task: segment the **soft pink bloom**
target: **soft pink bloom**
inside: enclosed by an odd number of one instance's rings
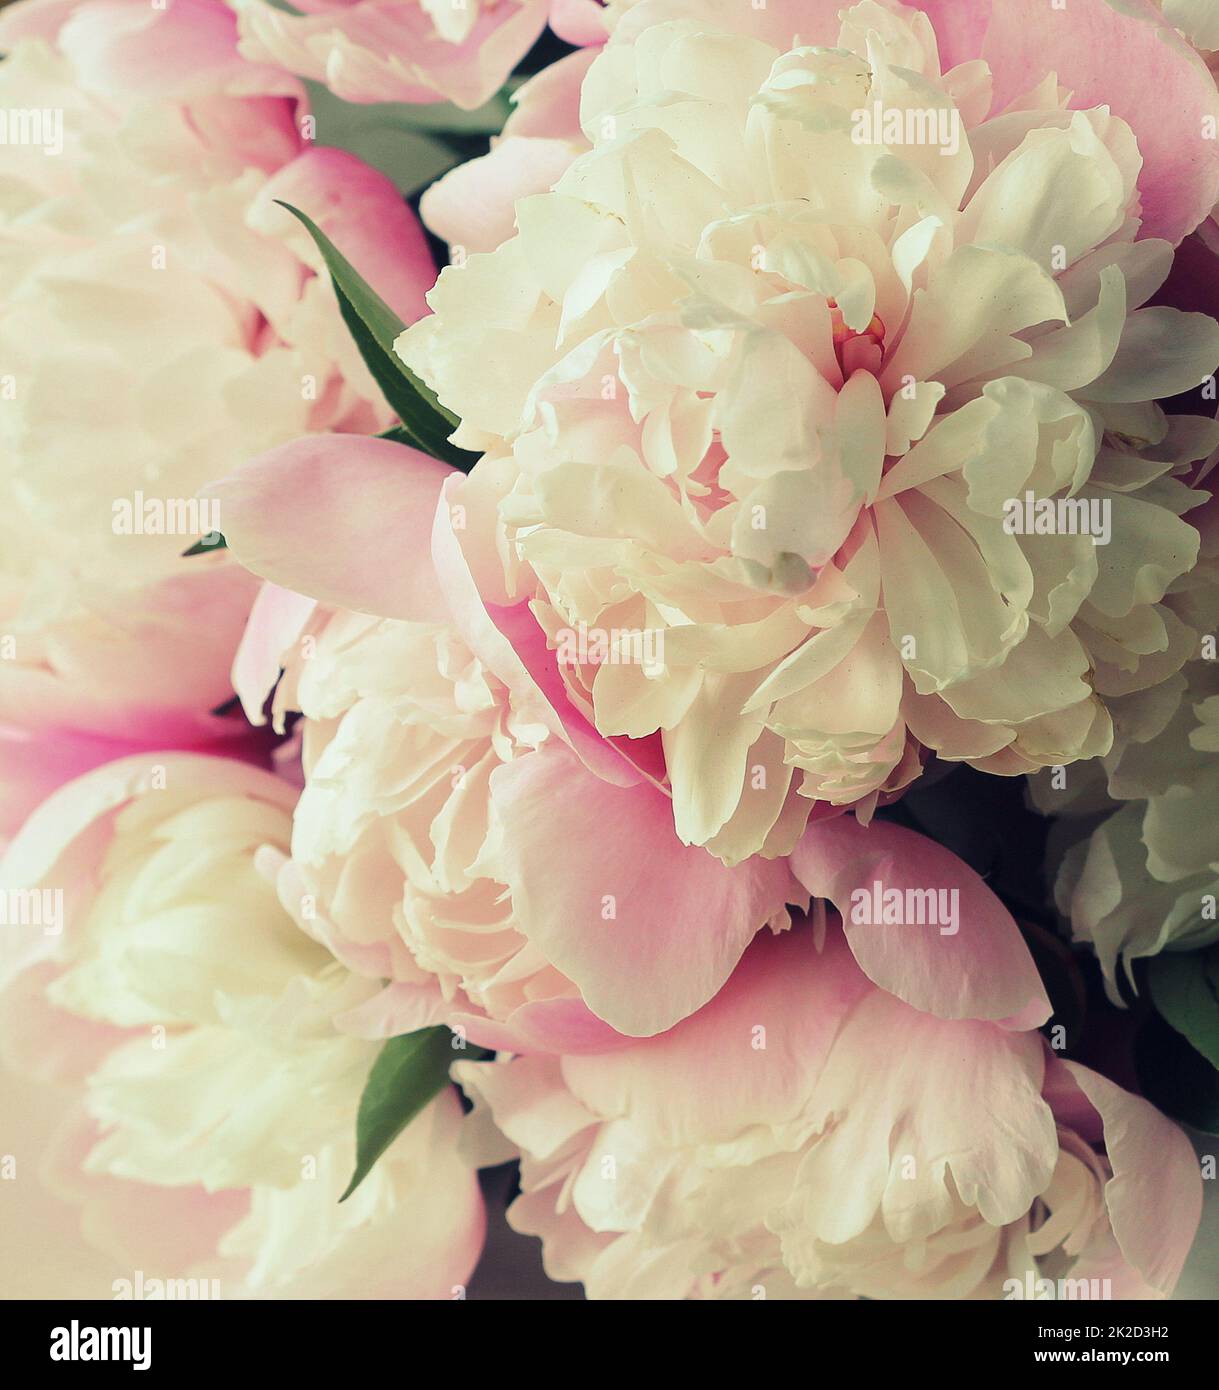
[[[601,6],[594,0],[473,0],[463,5],[427,4],[417,0],[303,0],[296,15],[257,0],[238,0],[243,53],[253,61],[275,63],[290,72],[323,82],[339,97],[352,102],[434,102],[445,99],[471,109],[491,99],[550,22],[562,39],[577,44],[596,44],[606,37]]]
[[[494,616],[483,607],[452,543],[441,485],[453,471],[395,443],[335,436],[286,445],[216,484],[234,554],[273,583],[256,604],[233,678],[255,720],[282,665],[276,710],[303,709],[305,785],[293,832],[293,863],[284,865],[280,894],[291,911],[316,902],[317,919],[301,921],[354,970],[392,984],[349,1024],[374,1036],[398,1033],[442,1019],[490,1045],[575,1050],[663,1030],[713,997],[758,928],[787,926],[786,903],[807,900],[783,860],[755,858],[732,868],[676,839],[654,747],[603,739],[567,698],[540,628],[514,612]],[[430,557],[432,526],[438,547],[456,571]]]
[[[995,77],[990,111],[997,113],[1052,74],[1070,94],[1070,109],[1081,110],[1103,104],[1133,128],[1144,161],[1138,184],[1142,199],[1142,235],[1178,241],[1196,226],[1219,193],[1219,142],[1205,140],[1203,119],[1216,111],[1214,92],[1207,87],[1205,66],[1174,32],[1150,0],[1069,0],[1061,9],[1039,0],[916,0],[911,8],[923,11],[933,22],[943,69],[981,59]],[[842,0],[768,0],[764,9],[755,13],[759,37],[801,35],[805,43],[833,43]],[[685,0],[649,0],[628,14],[627,24],[666,12],[689,13]],[[690,0],[698,12],[709,13],[733,0]]]
[[[246,142],[245,148],[263,168],[278,142],[294,140],[290,110],[269,99],[260,107],[246,107],[244,119],[233,120],[244,108],[225,105],[224,97],[302,97],[300,84],[278,69],[250,64],[236,51],[237,26],[235,16],[221,0],[167,0],[154,6],[141,0],[20,0],[0,14],[0,51],[10,52],[21,40],[40,40],[57,49],[69,61],[79,84],[94,94],[127,103],[139,99],[191,100],[212,116],[228,120],[230,140]],[[256,154],[261,141],[265,154]]]
[[[1072,109],[1104,102],[1133,126],[1145,164],[1140,186],[1144,199],[1144,234],[1178,239],[1197,224],[1197,198],[1190,203],[1191,190],[1219,191],[1219,160],[1204,148],[1199,159],[1196,138],[1205,115],[1214,114],[1200,66],[1156,13],[1151,1],[1084,0],[1054,11],[1034,0],[915,0],[935,25],[943,68],[981,59],[996,77],[992,111],[1029,90],[1050,70],[1072,94]],[[579,126],[579,85],[597,51],[594,46],[566,57],[537,74],[514,95],[515,110],[490,153],[444,176],[429,190],[422,207],[425,219],[438,236],[471,252],[489,250],[511,234],[515,200],[541,190],[541,177],[558,160],[557,147],[529,149],[519,137],[569,141],[573,156],[588,147]],[[782,45],[797,32],[806,43],[835,44],[843,0],[771,0],[764,7],[750,8],[741,23],[751,36]],[[562,35],[574,43],[596,45],[616,24],[633,34],[644,24],[690,16],[713,19],[725,13],[716,0],[621,0],[595,19],[588,36]],[[1159,78],[1185,94],[1185,104],[1166,111],[1155,84]],[[471,202],[475,170],[481,182]]]
[[[231,696],[228,671],[257,585],[223,553],[184,559],[180,554],[213,523],[195,500],[198,487],[252,454],[311,430],[384,428],[392,418],[341,320],[328,277],[305,231],[274,199],[295,203],[324,228],[407,322],[420,315],[433,269],[423,232],[389,180],[343,151],[311,147],[298,122],[305,115],[300,84],[280,70],[249,64],[236,51],[236,17],[218,0],[170,0],[162,10],[140,0],[28,1],[0,14],[0,100],[9,108],[62,113],[58,150],[13,142],[0,147],[0,177],[6,186],[0,245],[9,273],[0,324],[5,400],[0,419],[0,735],[23,749],[5,771],[11,793],[5,823],[62,777],[127,747],[204,746],[242,732],[242,723],[210,713]]]
[[[752,856],[731,867],[675,835],[658,741],[603,738],[570,696],[544,632],[525,607],[498,609],[483,602],[457,539],[463,523],[460,474],[394,443],[334,436],[283,446],[214,485],[228,518],[228,541],[244,564],[271,581],[255,606],[233,679],[255,721],[283,666],[275,711],[303,710],[305,783],[280,896],[297,916],[303,900],[318,910],[310,929],[355,971],[393,983],[349,1025],[380,1036],[444,1019],[478,1041],[515,1050],[581,1051],[666,1029],[711,999],[761,926],[786,927],[785,904],[803,905],[810,893],[848,910],[852,891],[863,883],[955,893],[960,912],[951,937],[929,928],[851,927],[851,946],[872,979],[917,1007],[948,1018],[982,1018],[1022,1028],[1045,1021],[1050,1006],[1014,920],[983,882],[952,855],[912,832],[844,817],[811,825],[790,861]]]
[[[518,1058],[492,1066],[459,1065],[456,1073],[477,1104],[469,1123],[469,1150],[485,1163],[520,1154],[522,1193],[509,1209],[509,1224],[540,1237],[551,1278],[582,1281],[591,1298],[1044,1298],[1037,1279],[1098,1280],[1091,1297],[1154,1298],[1171,1293],[1198,1225],[1202,1186],[1196,1159],[1185,1136],[1148,1104],[1084,1067],[1057,1059],[1037,1034],[920,1013],[869,983],[853,960],[834,918],[818,951],[811,925],[754,942],[726,987],[703,1009],[664,1035],[598,1056]]]
[[[221,1297],[450,1297],[469,1277],[481,1247],[484,1215],[476,1177],[454,1151],[461,1108],[451,1087],[416,1118],[347,1203],[337,1204],[354,1165],[357,1104],[379,1047],[339,1032],[334,1019],[375,993],[376,985],[353,976],[296,926],[280,906],[265,863],[287,848],[296,789],[265,771],[231,760],[165,752],[114,761],[61,788],[29,818],[0,863],[5,902],[35,904],[0,930],[0,1046],[9,1067],[63,1087],[63,1122],[39,1166],[55,1193],[81,1208],[82,1232],[112,1260],[115,1278],[218,1279]]]

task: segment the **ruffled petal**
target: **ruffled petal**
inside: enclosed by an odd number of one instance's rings
[[[980,877],[948,850],[906,828],[877,821],[866,829],[851,815],[811,825],[792,855],[792,871],[814,897],[830,899],[841,912],[852,951],[870,980],[915,1008],[948,1019],[986,1019],[1013,1029],[1036,1028],[1050,1016],[1052,1006],[1014,919]],[[885,893],[901,894],[901,906],[887,914],[899,920],[885,921]]]
[[[547,743],[540,751],[497,768],[491,778],[492,808],[498,824],[497,874],[510,886],[520,929],[581,991],[591,1011],[621,1032],[640,1037],[661,1032],[706,1003],[726,980],[756,931],[768,922],[784,920],[784,904],[799,892],[784,862],[754,859],[730,870],[704,850],[680,844],[673,829],[670,804],[662,793],[647,785],[612,787],[601,782],[564,749]],[[555,826],[563,827],[562,869],[555,867]]]

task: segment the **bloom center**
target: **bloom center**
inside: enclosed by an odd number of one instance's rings
[[[878,372],[883,358],[886,327],[878,315],[873,314],[869,323],[861,332],[853,329],[846,323],[842,312],[834,300],[826,301],[830,312],[832,339],[836,356],[845,378],[860,369]]]

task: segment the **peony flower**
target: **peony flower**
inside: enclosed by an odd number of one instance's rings
[[[1187,692],[1163,731],[1143,743],[1130,745],[1119,759],[1106,759],[1060,790],[1044,778],[1035,783],[1036,803],[1046,812],[1084,813],[1107,810],[1111,813],[1067,850],[1058,869],[1054,888],[1058,908],[1071,922],[1075,939],[1094,947],[1112,1000],[1120,1003],[1119,966],[1135,988],[1134,961],[1167,950],[1193,950],[1219,939],[1219,859],[1214,832],[1219,806],[1219,670],[1214,660],[1190,663]]]
[[[3,1012],[6,1061],[17,1070],[72,1086],[62,1130],[42,1167],[58,1194],[80,1205],[85,1235],[110,1255],[120,1277],[219,1280],[220,1296],[448,1298],[470,1275],[481,1245],[484,1215],[476,1178],[454,1153],[461,1108],[451,1087],[417,1117],[343,1206],[337,1203],[354,1166],[356,1106],[378,1048],[337,1031],[336,1019],[374,991],[296,927],[278,903],[266,859],[287,848],[295,791],[270,773],[228,760],[167,753],[115,761],[60,789],[31,816],[0,865],[6,904],[18,894],[53,907],[4,927]]]
[[[281,898],[303,923],[352,970],[389,986],[346,1024],[367,1036],[389,1036],[444,1020],[486,1046],[572,1051],[660,1031],[701,1006],[720,988],[756,930],[788,926],[787,903],[808,900],[784,862],[757,858],[732,868],[676,839],[665,793],[561,697],[561,682],[536,685],[523,669],[515,686],[499,678],[453,626],[450,589],[434,571],[427,541],[448,468],[394,442],[334,436],[286,445],[216,484],[232,549],[252,570],[277,582],[257,600],[233,676],[250,718],[259,721],[268,690],[286,668],[273,699],[276,719],[299,709],[304,788],[294,818],[290,862],[282,864]],[[522,663],[545,651],[535,624],[503,637],[501,657]]]
[[[1054,891],[1059,911],[1070,921],[1075,939],[1095,948],[1111,999],[1119,1004],[1118,963],[1135,989],[1134,961],[1166,950],[1195,949],[1216,938],[1216,895],[1219,891],[1219,863],[1212,828],[1219,801],[1213,755],[1219,748],[1219,676],[1215,657],[1219,630],[1219,499],[1212,498],[1196,515],[1201,541],[1198,564],[1170,589],[1164,603],[1188,629],[1203,634],[1194,658],[1178,673],[1156,687],[1132,693],[1114,703],[1115,740],[1107,756],[1075,767],[1037,775],[1029,784],[1035,806],[1045,814],[1063,817],[1054,833],[1057,848]]]
[[[488,1067],[459,1064],[455,1071],[477,1107],[468,1121],[468,1149],[485,1163],[521,1155],[521,1194],[509,1209],[509,1224],[540,1239],[551,1278],[582,1281],[589,1298],[893,1298],[1160,1297],[1172,1291],[1200,1218],[1199,1167],[1186,1137],[1148,1104],[1082,1065],[1058,1059],[1036,1034],[920,1014],[867,982],[832,921],[819,954],[808,926],[753,942],[729,984],[704,1009],[668,1033],[611,1053],[573,1057],[521,1057]]]
[[[242,53],[253,61],[274,63],[294,73],[325,83],[335,95],[352,102],[434,102],[444,98],[466,109],[476,108],[494,96],[549,23],[560,37],[575,44],[596,44],[606,35],[599,0],[446,0],[308,0],[291,13],[259,0],[231,0],[240,15]]]
[[[653,742],[602,738],[570,699],[542,630],[524,610],[490,611],[480,600],[457,543],[461,518],[447,502],[462,475],[394,442],[330,436],[275,449],[209,489],[226,511],[228,543],[244,564],[272,583],[258,598],[233,674],[248,715],[257,722],[283,668],[271,707],[280,726],[298,709],[305,785],[294,821],[290,863],[281,866],[281,899],[298,917],[354,971],[391,984],[349,1024],[366,1036],[388,1036],[443,1020],[480,1043],[509,1050],[582,1051],[665,1030],[713,998],[758,930],[782,931],[810,895],[847,909],[855,889],[881,881],[898,891],[949,892],[959,904],[959,930],[931,946],[883,923],[848,937],[867,976],[914,1006],[947,1018],[982,1018],[1023,1029],[1045,1021],[1050,1005],[1015,922],[982,880],[949,852],[907,829],[840,816],[811,825],[790,858],[752,856],[731,867],[676,837]]]
[[[509,240],[497,202],[482,253],[444,271],[428,299],[435,313],[406,330],[398,351],[462,420],[453,440],[485,456],[445,499],[468,520],[457,541],[494,623],[538,621],[557,656],[568,697],[605,737],[660,742],[678,837],[730,862],[791,851],[813,807],[856,806],[865,818],[915,779],[929,753],[1008,776],[1102,754],[1113,744],[1114,702],[1171,678],[1199,638],[1162,600],[1198,557],[1193,466],[1219,446],[1215,422],[1165,415],[1154,402],[1200,383],[1219,361],[1219,328],[1204,316],[1142,306],[1167,275],[1174,245],[1206,215],[1219,189],[1219,146],[1202,135],[1219,102],[1210,74],[1155,16],[1119,15],[1093,0],[1053,13],[1033,4],[881,4],[744,7],[715,0],[644,0],[624,10],[582,83],[581,122],[588,145],[549,191],[519,200]],[[1154,73],[1181,93],[1166,119]],[[632,658],[629,637],[645,638],[658,660]]]
[[[406,320],[418,315],[432,270],[422,231],[388,180],[342,151],[309,147],[297,126],[298,84],[237,57],[234,16],[217,0],[171,0],[166,8],[100,2],[75,5],[19,3],[0,17],[0,106],[45,116],[44,142],[0,144],[0,254],[8,271],[0,322],[0,553],[0,725],[31,735],[195,746],[225,737],[232,726],[208,713],[231,695],[226,675],[255,590],[252,579],[221,554],[182,559],[182,551],[221,521],[194,497],[200,486],[261,449],[311,430],[383,428],[391,419],[341,320],[328,279],[305,231],[273,199],[299,205],[336,238]]]

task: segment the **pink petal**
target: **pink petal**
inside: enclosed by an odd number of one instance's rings
[[[421,199],[420,210],[427,227],[451,246],[461,246],[467,255],[492,251],[516,232],[516,200],[550,190],[573,161],[576,152],[567,141],[507,135],[499,140],[488,154],[459,165],[429,187]]]
[[[268,452],[206,489],[219,500],[223,531],[229,547],[246,568],[274,583],[332,606],[387,617],[425,621],[444,617],[444,596],[429,558],[428,538],[441,487],[451,468],[429,456],[391,441],[360,436],[333,434],[296,440]]]
[[[496,870],[510,886],[521,931],[578,987],[592,1012],[623,1034],[645,1037],[662,1031],[702,1006],[723,984],[756,931],[779,913],[797,891],[784,862],[753,859],[731,870],[701,848],[682,845],[674,832],[669,799],[646,783],[627,788],[605,785],[564,748],[548,741],[540,750],[497,768],[491,775],[492,814],[502,835]]]
[[[583,80],[599,50],[588,48],[568,55],[543,69],[520,87],[513,97],[514,108],[503,128],[503,136],[528,136],[584,143],[584,139],[579,119],[580,97]]]
[[[581,46],[603,43],[607,36],[604,6],[597,0],[550,0],[549,24],[555,34],[569,44]]]
[[[82,1206],[81,1227],[87,1240],[121,1262],[123,1268],[115,1273],[131,1280],[135,1268],[145,1269],[152,1278],[155,1271],[187,1272],[198,1263],[214,1259],[218,1240],[247,1212],[249,1191],[224,1190],[208,1194],[200,1186],[161,1187],[83,1172],[83,1163],[100,1136],[94,1123],[79,1110],[69,1115],[44,1159],[42,1178],[56,1195]]]
[[[913,0],[913,7],[926,13],[931,20],[936,33],[941,69],[946,72],[957,65],[979,57],[985,38],[990,16],[989,0],[925,0]]]
[[[0,1111],[4,1116],[7,1150],[17,1157],[19,1181],[0,1182],[0,1228],[4,1233],[4,1260],[0,1268],[0,1300],[47,1298],[68,1299],[111,1297],[114,1278],[131,1276],[131,1267],[90,1249],[81,1233],[80,1209],[49,1192],[42,1177],[56,1132],[62,1127],[65,1105],[62,1091],[35,1082],[11,1069],[0,1073]]]
[[[528,679],[542,696],[559,722],[559,732],[590,770],[616,785],[633,785],[645,777],[655,782],[663,781],[665,774],[663,751],[659,735],[643,739],[604,738],[587,716],[570,699],[559,665],[556,651],[548,645],[546,635],[527,604],[522,603],[507,609],[487,604],[487,612],[500,632],[509,639],[516,657],[524,667]]]
[[[360,274],[405,323],[411,323],[428,311],[424,296],[434,283],[436,272],[426,238],[417,219],[389,179],[348,152],[327,146],[310,149],[275,173],[262,190],[259,201],[264,209],[274,200],[284,201],[310,216]],[[285,210],[273,209],[285,219],[291,218]]]
[[[135,751],[130,743],[115,739],[63,732],[36,736],[25,730],[0,726],[0,837],[14,833],[36,805],[58,787],[97,766]]]
[[[53,736],[64,730],[130,743],[166,747],[241,737],[241,723],[214,718],[210,711],[232,695],[228,673],[255,590],[255,581],[236,565],[199,556],[168,579],[141,590],[139,604],[99,601],[97,621],[52,633],[27,660],[0,661],[0,724]]]
[[[755,937],[726,984],[709,1002],[670,1030],[613,1055],[563,1058],[561,1068],[572,1094],[599,1115],[631,1115],[641,1131],[665,1136],[676,1144],[737,1137],[750,1126],[788,1123],[805,1105],[811,1081],[823,1067],[844,1019],[872,991],[837,933],[831,933],[818,953],[811,928],[802,926],[776,936],[764,932]]]
[[[392,982],[376,996],[339,1017],[338,1026],[345,1032],[367,1039],[383,1039],[441,1023],[461,1032],[472,1045],[518,1054],[571,1054],[614,1050],[633,1041],[594,1016],[580,998],[545,999],[521,1005],[503,1022],[467,1011],[460,1004],[444,1000],[436,983],[426,985]]]
[[[233,685],[248,720],[255,725],[264,724],[263,705],[279,678],[284,654],[300,637],[317,606],[316,600],[266,581],[261,587],[253,605],[233,666],[232,675]]]
[[[242,14],[243,51],[268,57],[290,69],[324,82],[338,98],[352,102],[435,102],[445,98],[468,110],[480,106],[496,93],[545,28],[546,10],[543,0],[518,0],[514,3],[483,6],[465,38],[455,43],[438,34],[433,13],[413,0],[340,0],[336,3],[305,3],[302,16],[275,9],[266,14],[262,5]]]
[[[751,37],[785,52],[799,44],[836,47],[841,29],[840,13],[847,6],[840,0],[767,0],[742,10],[740,0],[700,0],[696,13],[703,20],[729,31],[747,32]],[[615,22],[615,43],[621,43],[627,34],[635,35],[644,28],[657,23],[688,20],[690,16],[689,0],[643,0],[628,9],[620,10]]]
[[[953,62],[981,55],[991,66],[995,80],[993,111],[998,111],[1036,85],[1050,71],[1072,95],[1070,105],[1077,110],[1106,104],[1134,130],[1144,162],[1139,184],[1143,206],[1142,235],[1162,237],[1177,243],[1209,214],[1219,195],[1219,141],[1203,138],[1204,117],[1219,117],[1219,91],[1203,62],[1164,21],[1150,0],[1124,0],[1120,6],[1101,0],[1071,0],[1061,9],[1053,9],[1043,0],[990,0],[990,21],[981,52],[951,51]],[[950,16],[955,9],[982,11],[986,0],[940,0],[939,5],[921,7]],[[976,20],[970,20],[969,33],[976,34]]]
[[[503,1025],[471,1015],[453,1014],[449,1020],[451,1027],[464,1027],[469,1040],[479,1045],[526,1054],[534,1053],[572,1055],[609,1052],[630,1044],[631,1040],[594,1015],[581,998],[556,998],[523,1004],[513,1011]]]
[[[545,634],[525,602],[504,606],[488,603],[480,592],[452,521],[464,478],[456,473],[446,481],[442,503],[436,508],[432,544],[435,565],[454,624],[468,647],[511,691],[513,710],[523,718],[536,721],[572,747],[586,765],[605,781],[620,786],[631,786],[646,777],[656,781],[663,777],[663,760],[658,740],[605,740],[584,713],[572,704],[559,668],[557,654],[547,646]]]
[[[0,993],[0,1054],[7,1069],[27,1079],[61,1084],[84,1081],[111,1049],[131,1036],[128,1031],[93,1021],[60,1008],[50,1002],[44,991],[59,973],[59,966],[49,960],[20,972]]]
[[[0,15],[0,51],[7,52],[23,39],[34,38],[53,44],[62,26],[79,7],[79,0],[26,0],[26,2],[8,7]]]
[[[10,8],[0,19],[0,48],[7,52],[21,39],[34,36],[56,46],[70,58],[84,85],[119,95],[164,96],[193,82],[197,92],[203,79],[230,76],[244,66],[237,55],[237,16],[228,8],[208,0],[180,0],[154,6],[132,0],[37,0]]]
[[[848,941],[863,971],[878,985],[919,1010],[950,1019],[991,1019],[1013,1029],[1036,1028],[1048,1018],[1052,1010],[1032,958],[1013,918],[976,873],[947,850],[911,830],[879,821],[865,829],[852,815],[811,824],[790,858],[793,872],[814,897],[829,899],[841,912]],[[942,934],[940,926],[852,921],[852,894],[859,892],[871,899],[876,883],[883,889],[957,891],[959,913],[956,934]]]
[[[1054,1118],[1041,1093],[1045,1066],[1041,1038],[976,1020],[948,1021],[910,1008],[888,993],[874,989],[847,1015],[814,1086],[804,1114],[824,1135],[805,1156],[784,1242],[797,1247],[811,1236],[834,1244],[859,1237],[880,1213],[889,1234],[898,1242],[919,1241],[952,1219],[954,1192],[996,1227],[1021,1218],[1053,1174],[1058,1145]],[[915,1158],[913,1172],[903,1171],[902,1154]]]
[[[1202,1208],[1202,1181],[1198,1161],[1186,1134],[1145,1100],[1128,1092],[1087,1067],[1049,1056],[1047,1095],[1057,1114],[1062,1117],[1064,1095],[1077,1088],[1099,1120],[1113,1176],[1104,1189],[1113,1233],[1123,1256],[1154,1289],[1167,1296],[1174,1289],[1198,1229]]]

